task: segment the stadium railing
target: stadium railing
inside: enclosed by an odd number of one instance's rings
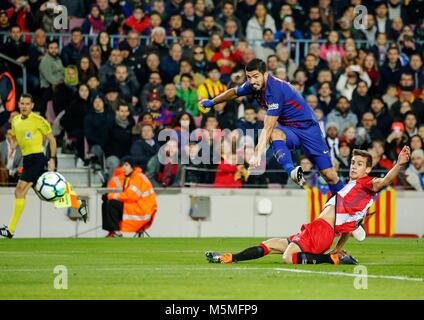
[[[326,42],[326,39],[315,41],[307,39],[299,39],[295,40],[291,40],[284,43],[286,46],[292,48],[292,59],[298,64],[305,55],[307,54],[310,44],[315,43],[322,44]],[[61,33],[46,33],[47,39],[54,39],[58,40],[60,50],[70,41],[71,35],[68,31]],[[119,43],[127,38],[127,35],[110,35],[110,42],[113,47],[117,47]],[[87,45],[95,43],[97,36],[96,34],[84,34],[83,36],[85,44]],[[204,46],[210,39],[206,37],[194,37],[194,43]],[[368,44],[367,40],[355,40],[356,48],[366,47]],[[167,36],[166,38],[168,44],[180,41],[180,37],[175,37]],[[249,40],[249,45],[253,48],[258,44],[260,44],[263,40],[261,39]],[[147,45],[150,41],[150,37],[145,35],[140,35],[140,41]],[[233,43],[237,42],[238,38],[234,37],[226,38],[223,39]],[[26,32],[22,35],[29,36],[32,40],[34,37],[34,32]],[[7,32],[0,32],[0,36],[6,41],[8,34]],[[420,45],[424,44],[424,40],[416,42]],[[344,44],[344,39],[339,42]]]
[[[6,55],[2,53],[0,53],[0,59],[3,59],[9,62],[18,66],[22,69],[23,87],[22,89],[24,94],[28,93],[27,92],[27,75],[26,66],[23,64]]]

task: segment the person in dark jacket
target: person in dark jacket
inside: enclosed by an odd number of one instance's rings
[[[120,159],[130,154],[132,138],[132,129],[135,124],[130,112],[129,106],[125,101],[121,101],[116,112],[115,118],[108,127],[108,143],[104,147],[106,159],[106,166],[108,173],[108,177],[112,176],[113,173],[120,164]]]
[[[85,156],[84,143],[84,119],[91,107],[89,97],[90,92],[88,86],[85,84],[80,84],[78,92],[78,96],[74,99],[65,110],[65,115],[61,118],[60,123],[64,128],[67,135],[70,140],[74,140],[74,145],[77,155],[79,159],[84,160]]]
[[[137,159],[137,164],[142,168],[145,173],[147,169],[147,164],[150,159],[157,154],[159,148],[159,144],[155,141],[154,136],[154,130],[152,126],[148,124],[144,124],[141,128],[141,138],[135,141],[134,142],[131,147],[130,154],[133,158]]]
[[[380,69],[381,80],[380,83],[380,89],[379,87],[380,92],[385,92],[389,84],[398,84],[400,80],[400,77],[402,69],[402,65],[400,61],[400,57],[399,48],[395,47],[390,47],[387,53],[386,61]]]
[[[251,106],[246,106],[244,110],[244,117],[240,118],[236,123],[236,127],[242,131],[244,136],[248,135],[249,136],[254,139],[253,140],[255,145],[257,144],[258,140],[258,131],[260,128],[259,124],[256,121],[256,113],[255,109]]]
[[[71,42],[62,49],[61,56],[62,61],[65,67],[70,64],[77,65],[80,60],[82,56],[89,56],[89,50],[88,46],[84,44],[84,40],[82,36],[82,32],[80,28],[75,28],[71,30]]]
[[[352,113],[355,113],[359,120],[360,118],[361,120],[362,115],[370,109],[371,97],[369,96],[369,92],[367,83],[364,81],[360,80],[356,88],[353,92],[351,102],[350,104]]]
[[[373,96],[371,102],[371,111],[374,115],[376,119],[376,126],[378,130],[382,133],[384,137],[386,137],[390,134],[391,130],[391,126],[394,119],[390,116],[389,111],[381,96]]]
[[[113,120],[113,115],[109,112],[105,111],[104,102],[100,96],[96,96],[93,102],[93,110],[85,117],[84,122],[84,134],[90,148],[90,152],[94,154],[94,158],[93,161],[103,167],[104,149],[109,141],[108,142],[109,134],[108,136],[109,127]]]

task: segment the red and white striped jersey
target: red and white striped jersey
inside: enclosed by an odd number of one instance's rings
[[[335,233],[344,233],[351,232],[357,228],[359,221],[365,218],[367,212],[377,197],[378,193],[373,190],[373,177],[366,176],[355,180],[350,180],[349,183],[327,202],[326,206],[331,205],[335,205],[336,214]]]

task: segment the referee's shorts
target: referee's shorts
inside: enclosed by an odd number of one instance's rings
[[[43,173],[47,171],[47,163],[48,161],[44,153],[33,154],[27,155],[23,157],[23,171],[19,179],[26,182],[31,182],[35,185],[38,179]]]

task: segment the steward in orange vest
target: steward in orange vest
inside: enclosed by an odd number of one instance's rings
[[[131,157],[124,157],[122,160],[123,165],[117,169],[106,187],[116,189],[122,189],[122,192],[114,192],[108,193],[102,207],[103,221],[103,229],[109,231],[108,237],[122,237],[121,232],[138,232],[141,230],[149,228],[153,222],[157,209],[157,203],[156,196],[151,183],[147,177],[140,168],[136,166],[136,160]]]

